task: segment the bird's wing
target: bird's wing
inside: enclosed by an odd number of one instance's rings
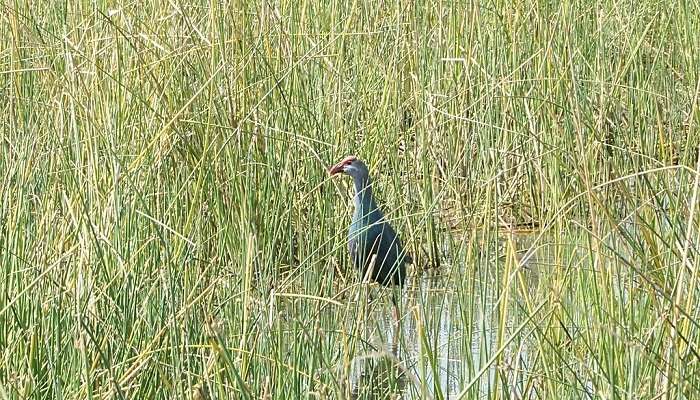
[[[369,228],[362,232],[352,233],[348,245],[351,258],[355,267],[361,270],[364,270],[369,262],[371,262],[372,258],[376,253],[381,244],[380,241],[381,239],[380,234],[381,230],[377,231],[371,228]]]
[[[382,236],[380,245],[381,247],[380,253],[385,254],[392,254],[392,262],[397,259],[403,259],[403,263],[412,263],[412,258],[405,250],[398,235],[390,224],[385,222],[381,226],[380,231]]]

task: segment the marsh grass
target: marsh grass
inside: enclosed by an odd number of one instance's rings
[[[363,336],[375,322],[369,310],[384,307],[386,297],[370,297],[347,261],[345,235],[350,216],[347,182],[327,179],[325,167],[350,152],[368,160],[382,204],[417,261],[411,275],[444,274],[444,295],[417,296],[410,286],[403,307],[404,324],[415,326],[412,335],[401,333],[402,348],[418,347],[418,362],[400,365],[416,379],[406,379],[403,394],[415,398],[604,398],[693,399],[700,393],[698,135],[700,9],[693,2],[338,2],[152,2],[5,2],[0,7],[0,99],[0,198],[0,395],[4,398],[262,398],[349,398],[352,361],[383,353]],[[458,394],[436,383],[443,357],[441,314],[433,310],[447,301],[457,368]],[[525,242],[511,231],[524,226],[535,231]],[[400,387],[398,374],[389,374],[390,388]]]

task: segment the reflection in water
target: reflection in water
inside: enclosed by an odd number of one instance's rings
[[[400,298],[401,317],[399,331],[394,327],[388,290],[379,290],[381,298],[370,302],[367,308],[351,316],[349,324],[356,328],[352,332],[360,338],[360,348],[354,348],[350,388],[356,399],[454,399],[469,386],[466,398],[486,398],[495,393],[505,397],[521,399],[538,399],[539,377],[530,373],[530,365],[538,358],[528,354],[528,344],[541,326],[530,322],[532,307],[517,294],[533,290],[533,296],[543,289],[548,291],[543,295],[552,296],[547,279],[550,268],[561,268],[554,253],[560,247],[540,245],[536,235],[516,235],[507,239],[517,242],[515,246],[500,243],[498,249],[486,251],[477,260],[483,260],[485,268],[449,268],[441,268],[442,275],[421,274],[409,276]],[[551,330],[561,328],[570,341],[572,329],[554,321],[558,325],[545,327]],[[525,251],[538,242],[531,253]],[[508,252],[508,248],[521,249],[513,253]]]
[[[446,287],[445,277],[425,275],[407,289],[413,292],[406,305],[412,311],[404,316],[402,348],[405,348],[404,361],[414,375],[422,377],[420,387],[429,392],[419,393],[407,392],[405,398],[436,398],[436,391],[440,392],[444,398],[457,394],[461,387],[463,328],[459,322],[459,315],[452,298],[452,293]],[[452,320],[456,315],[457,321]]]
[[[392,354],[387,352],[381,352],[354,358],[351,373],[351,399],[375,400],[384,399],[395,397],[399,398],[404,388],[406,380],[406,376],[405,371],[400,364],[400,360]]]
[[[352,399],[453,399],[488,362],[497,346],[495,329],[499,325],[496,299],[488,298],[488,291],[473,286],[473,304],[461,304],[447,276],[423,276],[408,282],[402,296],[400,334],[397,330],[391,314],[391,305],[387,295],[384,299],[372,303],[365,317],[363,339],[369,343],[353,361],[350,379]],[[513,398],[528,398],[522,394],[523,377],[522,373],[526,368],[525,342],[516,341],[504,351],[499,359],[500,365],[490,365],[470,394],[478,396],[492,392],[496,385],[509,385]],[[473,315],[473,320],[464,322],[463,315]],[[464,307],[475,307],[466,313]],[[497,368],[500,372],[497,380]]]
[[[439,390],[445,400],[460,391],[462,382],[462,327],[460,323],[453,323],[453,316],[457,311],[442,277],[424,276],[408,283],[404,291],[399,335],[391,314],[391,307],[388,301],[375,302],[367,315],[366,339],[371,343],[366,353],[354,358],[350,379],[352,399],[385,399],[389,398],[416,399],[426,399],[435,398],[435,390]],[[418,387],[425,388],[426,392],[416,392]],[[406,381],[413,381],[413,385],[406,385]]]

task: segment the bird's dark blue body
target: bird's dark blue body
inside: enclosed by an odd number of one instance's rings
[[[361,174],[357,176],[353,176],[355,185],[355,194],[354,199],[355,209],[349,231],[349,248],[351,257],[362,278],[366,277],[383,285],[403,285],[406,275],[406,269],[405,264],[412,261],[403,248],[398,236],[392,227],[386,220],[373,198],[370,180],[368,174]]]

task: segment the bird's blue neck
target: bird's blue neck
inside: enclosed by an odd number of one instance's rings
[[[371,181],[369,177],[358,177],[354,179],[355,193],[354,200],[356,212],[360,215],[366,215],[377,209],[377,207],[372,194]]]

